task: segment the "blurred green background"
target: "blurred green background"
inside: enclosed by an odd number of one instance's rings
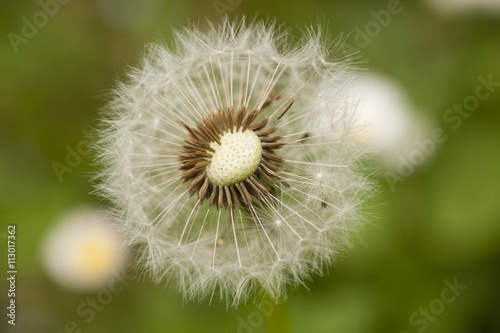
[[[58,11],[29,38],[13,46],[8,37],[10,31],[21,36],[25,18],[30,19],[43,8],[37,1],[1,1],[0,6],[0,218],[1,276],[5,275],[7,224],[17,224],[18,307],[16,328],[8,327],[3,309],[0,324],[1,332],[65,332],[66,323],[73,320],[83,332],[269,332],[276,325],[282,327],[274,332],[476,332],[500,332],[500,111],[500,89],[494,92],[455,130],[442,118],[445,111],[475,93],[479,75],[500,83],[500,11],[466,12],[451,15],[436,11],[421,1],[401,1],[401,9],[365,43],[356,42],[357,28],[363,30],[376,22],[373,11],[388,10],[388,1],[265,0],[175,1],[145,0],[73,0],[59,5]],[[288,300],[267,313],[251,303],[229,312],[222,303],[184,304],[180,295],[161,285],[156,287],[147,278],[134,281],[87,324],[75,311],[80,303],[96,292],[76,293],[60,288],[45,273],[40,262],[40,243],[48,227],[64,212],[83,203],[98,205],[99,199],[92,195],[88,175],[93,169],[91,156],[86,156],[58,180],[52,162],[65,163],[68,146],[74,150],[96,123],[99,108],[105,104],[102,97],[129,66],[138,65],[145,43],[160,39],[171,40],[172,31],[190,22],[217,21],[223,11],[232,16],[242,15],[275,18],[298,34],[302,26],[328,21],[327,29],[332,40],[343,32],[348,46],[359,51],[357,56],[363,67],[386,75],[397,81],[407,93],[415,108],[445,131],[447,138],[428,162],[391,190],[382,171],[378,177],[383,191],[369,202],[370,223],[360,233],[360,239],[324,277],[314,277],[309,289],[290,290]],[[455,300],[440,310],[438,302],[446,285],[445,280],[467,286]],[[411,321],[412,314],[433,305],[431,318],[417,323]],[[5,309],[6,285],[2,276],[0,305]]]

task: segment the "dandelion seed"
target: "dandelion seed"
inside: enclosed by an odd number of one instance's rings
[[[209,26],[205,32],[192,27],[176,35],[176,49],[169,49],[159,45],[152,45],[140,68],[129,72],[129,81],[118,86],[108,107],[107,124],[98,148],[103,168],[99,190],[116,204],[121,226],[129,244],[139,246],[138,263],[158,281],[165,280],[173,281],[188,300],[218,296],[235,306],[253,295],[256,290],[265,290],[272,298],[284,297],[287,284],[300,285],[335,260],[340,249],[347,244],[348,232],[360,223],[359,207],[370,190],[369,181],[357,170],[365,149],[350,138],[354,104],[347,96],[351,83],[350,68],[344,63],[327,61],[329,50],[323,45],[321,33],[310,31],[300,40],[295,41],[271,23],[242,21],[236,24],[225,19],[220,26]]]

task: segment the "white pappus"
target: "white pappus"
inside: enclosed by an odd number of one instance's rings
[[[115,203],[119,225],[129,245],[136,245],[138,249],[137,265],[157,281],[171,280],[188,300],[219,297],[234,306],[259,292],[266,292],[274,298],[284,297],[287,284],[303,284],[313,274],[322,273],[324,266],[333,262],[348,242],[348,233],[362,223],[361,204],[372,192],[371,182],[361,171],[366,148],[352,138],[353,116],[357,105],[350,95],[353,72],[346,61],[329,61],[332,50],[326,45],[321,31],[306,30],[302,38],[294,38],[271,22],[241,20],[234,22],[227,19],[217,26],[209,24],[205,30],[192,26],[176,34],[174,48],[156,44],[149,47],[140,67],[129,71],[127,82],[118,84],[105,111],[101,139],[97,146],[100,165],[98,192]]]

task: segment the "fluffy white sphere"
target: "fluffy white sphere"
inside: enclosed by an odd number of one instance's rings
[[[377,155],[382,166],[391,170],[397,170],[401,157],[405,158],[419,147],[415,143],[422,138],[428,136],[430,124],[422,116],[418,117],[415,108],[410,102],[404,89],[395,81],[383,75],[374,73],[367,75],[361,75],[356,79],[356,83],[353,88],[353,92],[360,100],[356,117],[356,129],[353,138],[358,141],[366,144]]]
[[[42,262],[46,271],[57,283],[69,289],[82,290],[90,290],[102,287],[124,266],[127,257],[126,253],[121,247],[122,239],[112,228],[112,219],[102,212],[89,208],[80,208],[66,214],[55,224],[45,237],[42,246]]]
[[[302,284],[314,273],[322,273],[324,265],[334,261],[342,247],[348,243],[348,232],[360,224],[361,203],[370,191],[370,183],[358,170],[366,148],[353,140],[351,135],[355,105],[348,95],[352,80],[348,64],[331,61],[322,33],[309,31],[298,41],[269,22],[232,22],[225,20],[218,26],[210,26],[205,30],[190,27],[177,34],[175,48],[152,44],[140,68],[129,71],[129,81],[118,85],[110,102],[98,151],[103,168],[98,189],[116,204],[119,223],[129,245],[138,245],[139,253],[138,263],[158,281],[171,280],[188,299],[218,296],[235,305],[251,296],[255,290],[263,290],[273,297],[284,297],[286,284]],[[241,146],[233,136],[223,137],[224,133],[248,129],[255,133],[244,138],[252,148],[249,156],[239,155]],[[213,166],[225,169],[226,174],[216,175]],[[238,156],[241,164],[230,164]],[[219,152],[224,160],[217,161]]]

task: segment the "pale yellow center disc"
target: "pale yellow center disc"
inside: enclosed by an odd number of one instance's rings
[[[210,165],[206,167],[207,176],[210,182],[215,185],[229,186],[240,182],[251,176],[258,169],[262,155],[262,145],[258,136],[252,131],[247,129],[245,132],[225,132],[220,139],[221,145],[215,142],[209,144],[216,151],[213,154]]]

